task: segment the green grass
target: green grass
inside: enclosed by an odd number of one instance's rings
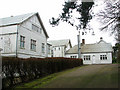
[[[24,83],[20,85],[13,87],[16,88],[40,88],[44,85],[55,79],[57,78],[55,77],[58,77],[60,75],[73,71],[81,67],[80,65],[80,67],[76,67],[71,69],[69,69],[56,73],[49,75],[39,79],[33,81],[28,83]],[[83,65],[86,66],[88,65]]]

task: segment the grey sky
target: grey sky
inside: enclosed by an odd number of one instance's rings
[[[45,27],[50,38],[47,40],[51,40],[66,39],[70,39],[72,43],[72,47],[73,46],[77,44],[77,35],[78,33],[75,27],[73,27],[64,22],[60,22],[59,26],[53,27],[49,24],[49,19],[51,19],[53,17],[57,17],[62,11],[62,3],[63,5],[65,0],[1,0],[0,11],[1,11],[0,18],[7,17],[11,16],[11,15],[15,16],[17,15],[29,13],[34,12],[38,12],[40,15]],[[94,32],[95,30],[95,35],[93,36],[91,36],[92,31],[86,35],[82,36],[81,35],[81,40],[82,38],[86,39],[86,43],[93,43],[98,42],[100,37],[103,37],[104,40],[109,43],[112,43],[113,46],[115,44],[115,40],[114,40],[113,36],[111,36],[106,32],[99,32],[99,27],[101,26],[96,20],[96,18],[94,18],[91,23],[91,27],[92,25]],[[97,12],[97,9],[96,10]]]

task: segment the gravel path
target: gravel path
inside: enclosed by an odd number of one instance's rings
[[[56,77],[57,78],[51,81],[47,84],[42,87],[45,88],[118,88],[118,65],[116,64],[111,64],[107,65],[93,65],[83,66],[81,67],[66,73],[64,73]]]

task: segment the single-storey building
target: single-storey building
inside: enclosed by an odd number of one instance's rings
[[[99,42],[92,44],[85,44],[85,40],[83,38],[82,42],[83,41],[81,45],[81,51],[80,49],[81,53],[81,58],[83,59],[83,63],[86,64],[111,64],[112,62],[112,51],[113,53],[112,45],[110,43],[106,43],[103,39],[102,37],[101,37]],[[73,48],[69,49],[66,53],[66,57],[77,58],[78,58],[78,45],[75,45]]]

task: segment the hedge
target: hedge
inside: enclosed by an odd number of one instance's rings
[[[2,86],[3,88],[7,88],[12,87],[17,84],[31,81],[32,80],[37,79],[50,74],[61,71],[67,69],[83,65],[83,63],[82,59],[68,58],[60,58],[62,57],[54,58],[33,58],[25,59],[9,57],[3,57],[2,60]]]

